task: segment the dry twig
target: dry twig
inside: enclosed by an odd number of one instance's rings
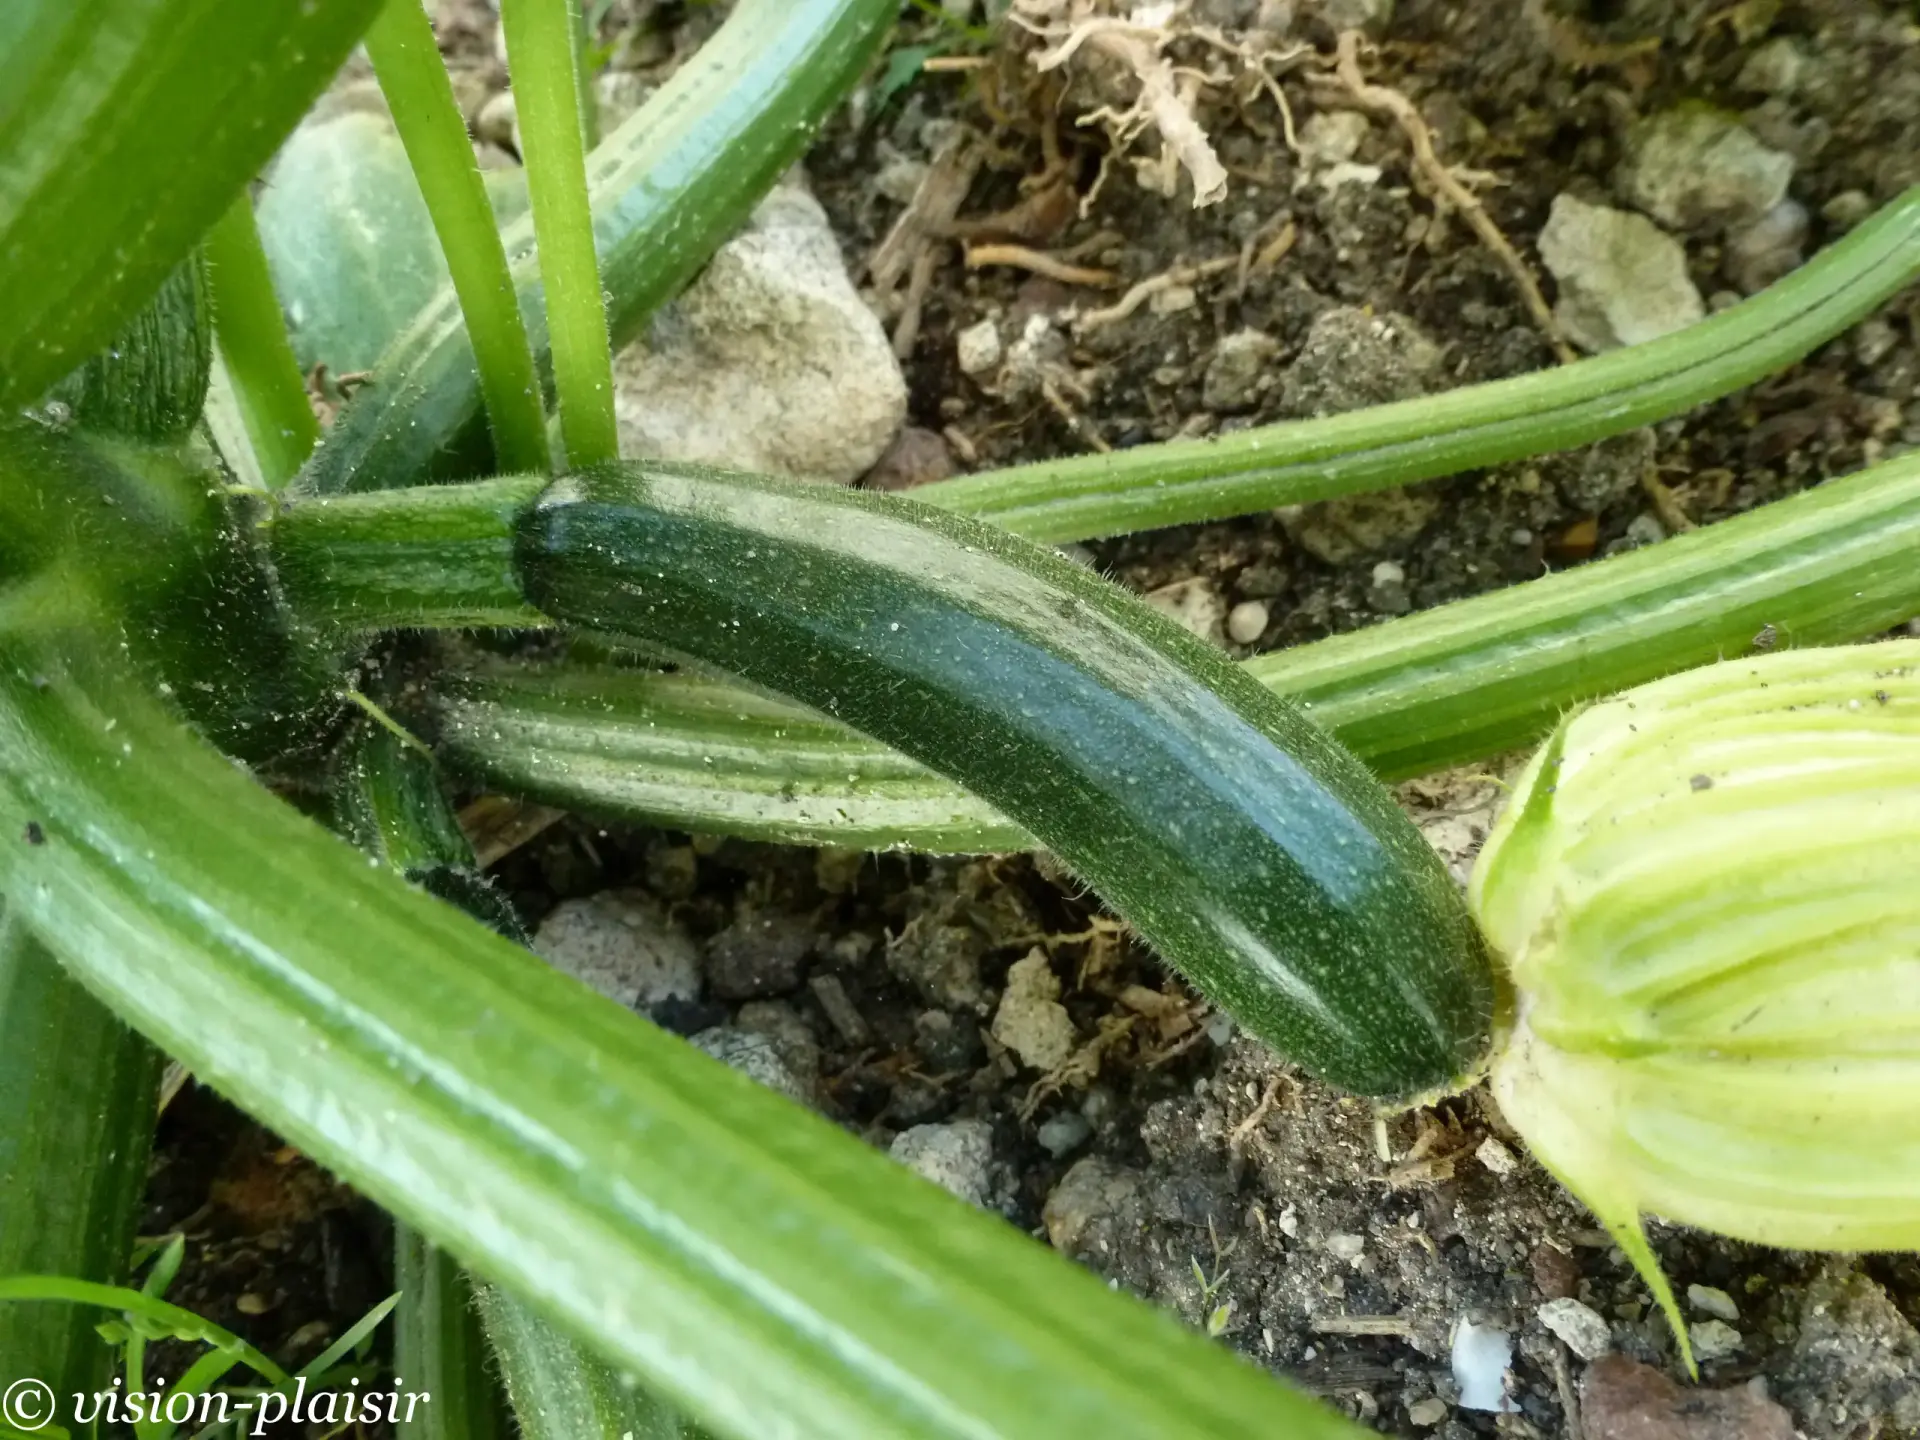
[[[1118,276],[1112,271],[1075,265],[1046,252],[1018,244],[993,243],[968,246],[965,252],[965,264],[970,270],[993,266],[1008,266],[1023,269],[1068,284],[1087,286],[1109,286],[1118,282]]]

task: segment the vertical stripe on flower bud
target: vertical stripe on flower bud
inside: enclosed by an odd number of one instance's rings
[[[1685,1330],[1639,1225],[1646,1212],[1757,1242],[1804,1249],[1920,1249],[1920,648],[1919,641],[1796,651],[1720,663],[1633,690],[1569,717],[1529,765],[1477,863],[1469,899],[1517,989],[1514,1029],[1493,1068],[1492,1085],[1505,1112],[1536,1154],[1612,1231],[1659,1296],[1685,1348]]]

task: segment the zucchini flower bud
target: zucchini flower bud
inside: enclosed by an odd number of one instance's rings
[[[1514,984],[1513,1027],[1490,1077],[1498,1102],[1538,1158],[1596,1213],[1649,1281],[1686,1351],[1686,1330],[1640,1226],[1646,1212],[1771,1246],[1825,1250],[1920,1249],[1920,641],[1793,651],[1720,663],[1637,688],[1568,717],[1527,767],[1475,866],[1469,901]]]

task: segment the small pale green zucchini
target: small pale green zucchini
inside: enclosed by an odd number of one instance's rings
[[[1404,1097],[1457,1081],[1484,1053],[1494,997],[1485,956],[1453,886],[1426,844],[1364,767],[1298,712],[1131,596],[1055,553],[973,520],[895,497],[652,464],[596,469],[556,483],[521,522],[517,557],[527,598],[556,619],[683,652],[819,709],[895,747],[988,800],[1062,857],[1203,991],[1259,1037],[1330,1082],[1370,1097]]]

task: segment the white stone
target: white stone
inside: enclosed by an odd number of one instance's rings
[[[1364,115],[1350,110],[1317,111],[1303,123],[1299,132],[1300,157],[1303,162],[1316,168],[1328,167],[1352,160],[1372,127]]]
[[[1583,1302],[1571,1297],[1547,1301],[1539,1307],[1537,1313],[1543,1325],[1560,1339],[1582,1360],[1592,1361],[1611,1350],[1612,1340],[1610,1326],[1605,1318]]]
[[[1000,363],[1003,355],[1003,346],[997,323],[988,317],[959,332],[955,339],[957,363],[962,372],[971,377],[977,377],[990,371]]]
[[[1476,1157],[1486,1169],[1497,1176],[1506,1177],[1515,1173],[1519,1167],[1519,1161],[1510,1149],[1495,1136],[1487,1136],[1476,1149]]]
[[[1337,1233],[1326,1237],[1325,1248],[1328,1253],[1337,1259],[1351,1263],[1358,1261],[1363,1255],[1365,1248],[1365,1237],[1359,1234],[1345,1233]]]
[[[1697,1284],[1691,1284],[1686,1288],[1690,1306],[1697,1312],[1725,1322],[1737,1322],[1740,1317],[1738,1308],[1732,1297],[1723,1289]]]
[[[759,205],[745,229],[721,248],[685,293],[655,316],[645,336],[620,354],[615,398],[623,455],[724,465],[799,478],[849,483],[873,465],[898,431],[906,412],[906,386],[886,334],[847,277],[836,240],[817,201],[795,185],[781,185]]]
[[[1250,645],[1256,643],[1264,633],[1270,621],[1269,607],[1263,601],[1249,600],[1235,605],[1228,613],[1226,620],[1226,633],[1235,644]]]
[[[1555,315],[1573,342],[1592,352],[1644,342],[1681,329],[1705,317],[1705,306],[1688,273],[1685,252],[1678,242],[1642,216],[1585,202],[1565,193],[1556,198],[1537,245],[1543,262],[1558,283],[1560,293]]]
[[[1454,1330],[1450,1358],[1452,1374],[1459,1389],[1459,1404],[1462,1408],[1491,1412],[1507,1412],[1516,1408],[1507,1395],[1507,1379],[1512,1359],[1513,1343],[1507,1332],[1479,1326],[1462,1319]]]

